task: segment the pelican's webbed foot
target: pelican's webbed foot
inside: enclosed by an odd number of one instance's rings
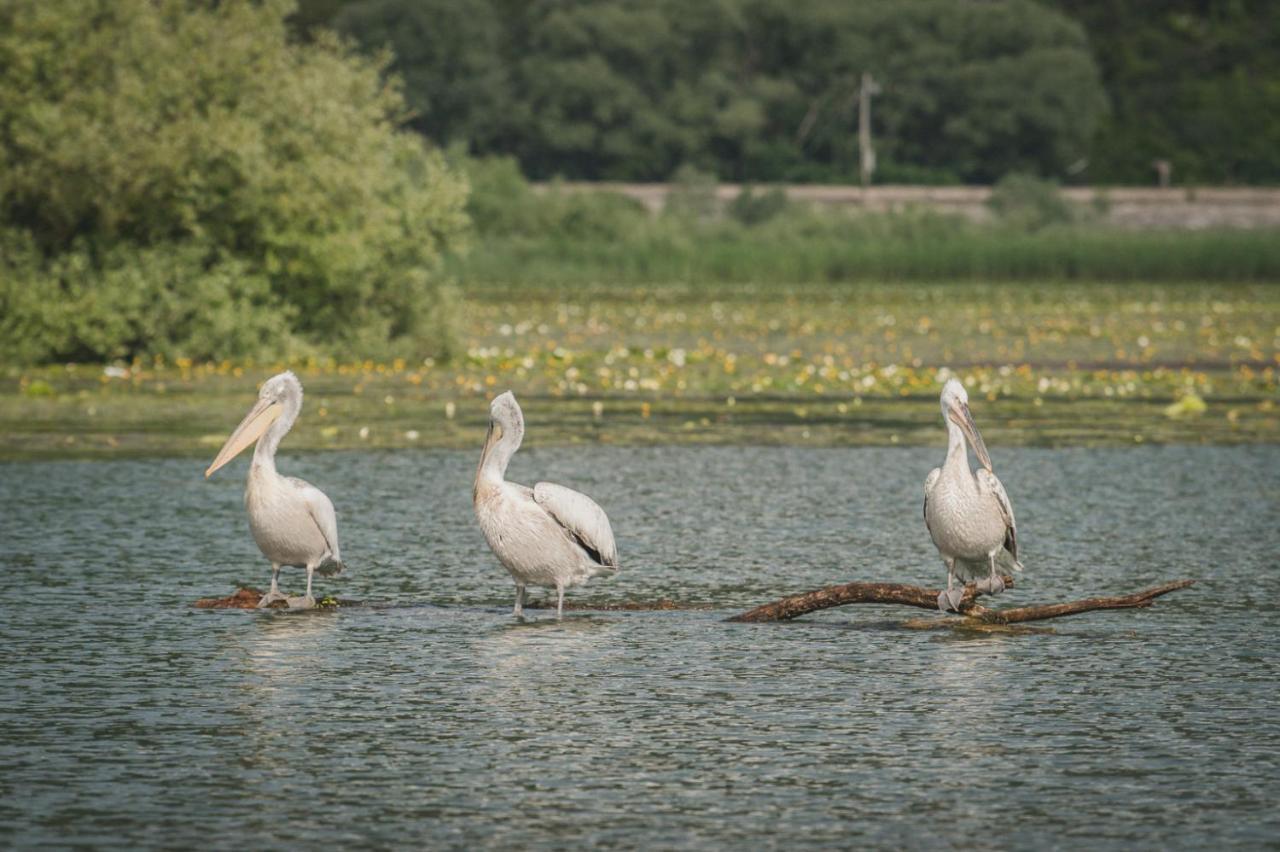
[[[278,601],[289,601],[289,597],[275,589],[262,596],[256,607],[259,608],[268,608],[274,603]]]
[[[940,592],[937,599],[938,607],[939,611],[946,613],[949,610],[959,612],[959,606],[963,598],[964,592],[964,588],[952,588]]]
[[[312,609],[316,607],[316,599],[312,596],[308,594],[300,597],[291,597],[285,598],[291,610],[302,609]]]
[[[976,582],[976,589],[984,594],[993,595],[999,594],[1004,591],[1006,587],[1002,578],[997,573]]]

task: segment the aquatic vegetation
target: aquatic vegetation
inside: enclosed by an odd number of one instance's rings
[[[937,389],[954,371],[983,405],[984,426],[1002,443],[1046,445],[1180,441],[1233,443],[1280,440],[1280,294],[1270,285],[965,285],[952,283],[805,287],[596,287],[577,291],[481,288],[465,304],[460,353],[448,363],[434,359],[343,362],[316,357],[288,363],[164,361],[6,369],[0,382],[0,455],[11,457],[162,452],[205,455],[263,379],[287,366],[297,371],[307,390],[308,415],[295,430],[287,449],[475,446],[485,428],[488,399],[509,387],[518,390],[530,421],[539,423],[532,443],[794,443],[812,445],[937,443]],[[1167,416],[1166,408],[1193,395],[1205,404],[1200,416]],[[38,382],[57,390],[51,397],[28,393]]]

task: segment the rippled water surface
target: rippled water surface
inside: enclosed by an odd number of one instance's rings
[[[513,479],[554,479],[590,491],[611,514],[624,564],[622,574],[569,593],[573,601],[677,600],[716,609],[511,618],[512,586],[474,526],[469,503],[474,454],[407,452],[286,456],[280,466],[321,486],[337,503],[347,574],[317,581],[317,591],[369,604],[326,613],[192,611],[190,601],[269,581],[269,568],[250,540],[241,503],[244,460],[205,483],[200,460],[0,464],[5,582],[0,588],[0,841],[10,844],[269,846],[357,843],[444,846],[1115,846],[1273,845],[1280,840],[1280,636],[1280,447],[996,451],[996,462],[1017,508],[1027,574],[1004,605],[1125,591],[1187,575],[1201,582],[1142,611],[1091,614],[1051,623],[1054,633],[1018,636],[904,629],[910,610],[850,606],[784,625],[725,624],[726,615],[781,594],[857,578],[936,584],[944,574],[920,520],[921,483],[940,449],[528,449],[514,460]],[[298,571],[284,574],[286,591],[300,591]]]

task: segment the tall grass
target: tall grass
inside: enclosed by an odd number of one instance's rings
[[[788,283],[973,280],[1000,281],[1073,280],[1171,282],[1213,281],[1234,282],[1280,281],[1280,233],[1255,231],[1123,232],[1082,225],[1063,226],[1030,233],[998,228],[956,225],[952,231],[927,238],[898,233],[875,234],[856,224],[838,221],[819,229],[791,231],[784,228],[638,222],[627,234],[578,238],[555,234],[481,238],[465,261],[454,260],[454,273],[466,284],[641,284],[653,282]]]
[[[1082,216],[1072,221],[1029,225],[1025,215],[1004,216],[987,225],[925,210],[876,215],[772,205],[772,215],[763,221],[722,218],[685,214],[653,216],[628,199],[603,193],[539,195],[530,189],[512,165],[491,162],[472,168],[473,210],[478,236],[468,257],[451,259],[452,271],[463,284],[483,288],[531,285],[573,288],[586,285],[811,283],[929,281],[1280,282],[1280,233],[1273,231],[1127,231],[1105,227]]]

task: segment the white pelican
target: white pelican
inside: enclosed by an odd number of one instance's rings
[[[473,496],[475,513],[488,544],[516,583],[516,597],[513,615],[521,615],[526,585],[557,589],[557,617],[562,617],[565,588],[584,583],[597,574],[613,575],[618,569],[618,556],[612,531],[606,513],[588,496],[556,484],[540,482],[533,489],[505,480],[506,470],[524,435],[523,414],[513,394],[509,390],[493,400],[490,407],[490,423],[476,475]]]
[[[1022,571],[1017,555],[1016,527],[1012,508],[1004,488],[994,473],[986,447],[969,410],[967,394],[961,382],[952,377],[945,385],[940,398],[942,414],[948,427],[949,441],[947,456],[942,467],[932,470],[925,482],[924,520],[932,539],[948,569],[947,590],[938,595],[939,610],[958,609],[964,590],[954,588],[954,579],[957,575],[965,582],[988,575],[978,583],[980,589],[993,595],[1004,590],[1004,583],[997,571],[997,566]],[[975,474],[970,470],[966,449],[966,437],[982,466]]]
[[[257,440],[245,493],[245,501],[251,532],[262,553],[271,561],[273,573],[270,591],[257,605],[264,608],[276,600],[286,600],[292,608],[310,608],[315,606],[312,590],[312,575],[318,569],[327,576],[342,571],[335,511],[332,503],[323,492],[301,479],[282,476],[276,472],[275,455],[280,441],[289,431],[301,410],[303,393],[301,383],[290,370],[268,379],[261,388],[257,402],[228,439],[206,472],[207,478]],[[299,600],[280,594],[277,577],[282,566],[304,567],[307,571],[306,595]]]

